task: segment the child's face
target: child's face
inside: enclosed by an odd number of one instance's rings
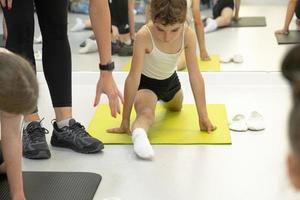
[[[173,25],[168,25],[166,26],[159,23],[154,23],[154,30],[156,37],[157,38],[162,42],[167,43],[171,43],[179,38],[182,34],[183,24],[178,23]]]

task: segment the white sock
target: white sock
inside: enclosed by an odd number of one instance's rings
[[[141,128],[137,128],[133,130],[132,135],[132,139],[135,153],[141,158],[145,159],[149,159],[153,158],[154,154],[153,148],[152,147],[148,139],[147,134],[145,130]]]
[[[76,24],[69,30],[72,32],[76,32],[81,31],[85,29],[85,25],[82,19],[78,18],[76,18]]]
[[[61,121],[58,121],[56,122],[59,129],[60,129],[66,126],[69,126],[69,121],[73,118],[68,118]]]
[[[79,53],[81,54],[85,54],[95,52],[98,50],[97,44],[96,40],[92,40],[88,38],[86,41],[86,46],[82,48],[79,49]]]
[[[211,32],[216,30],[218,28],[216,20],[209,18],[208,18],[206,22],[207,24],[204,29],[205,33]]]
[[[34,37],[34,43],[37,44],[43,43],[42,42],[42,37],[40,34],[38,37]]]

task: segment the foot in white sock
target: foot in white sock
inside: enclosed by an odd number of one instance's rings
[[[211,32],[216,30],[218,27],[216,20],[210,18],[209,17],[206,21],[207,24],[204,29],[205,33]]]
[[[82,48],[79,49],[79,53],[81,54],[85,54],[89,53],[96,52],[98,49],[97,45],[96,40],[93,40],[88,38],[86,41],[86,46]]]
[[[76,32],[81,31],[85,29],[85,25],[82,19],[78,18],[76,18],[76,24],[69,30],[72,32]]]
[[[147,134],[145,130],[141,128],[136,128],[132,133],[132,139],[135,153],[141,158],[145,159],[149,159],[153,158],[154,154],[153,148],[152,147],[148,139]]]

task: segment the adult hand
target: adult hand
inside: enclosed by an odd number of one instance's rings
[[[12,7],[12,4],[13,0],[0,0],[0,2],[3,8],[4,7],[5,8],[6,6],[9,11]]]
[[[275,34],[283,34],[288,35],[289,34],[289,30],[287,29],[283,29],[275,31]]]
[[[200,130],[203,131],[208,131],[206,132],[210,133],[215,130],[217,129],[217,127],[213,125],[207,117],[205,118],[203,118],[199,119]]]
[[[112,133],[121,134],[130,133],[129,122],[129,120],[122,120],[122,122],[120,126],[121,127],[108,129],[106,130],[108,133]]]
[[[95,108],[98,104],[100,100],[102,93],[106,94],[108,96],[110,109],[111,111],[111,115],[114,117],[116,117],[118,112],[120,114],[120,99],[123,104],[123,97],[116,84],[112,76],[112,72],[106,71],[101,71],[101,74],[99,79],[97,83],[95,100],[94,101],[94,106]]]

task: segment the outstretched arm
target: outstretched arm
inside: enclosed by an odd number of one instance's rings
[[[210,59],[206,49],[205,40],[204,27],[201,19],[200,6],[200,0],[193,0],[192,5],[192,10],[194,21],[195,29],[197,37],[199,47],[200,51],[200,58],[203,60],[208,60]]]
[[[135,42],[133,48],[133,54],[131,68],[125,82],[124,93],[124,102],[122,118],[122,122],[120,127],[107,130],[108,132],[115,133],[126,133],[130,132],[130,117],[136,94],[140,81],[141,73],[144,60],[144,56],[146,51],[146,47],[145,34],[144,30],[141,30],[137,33]]]
[[[197,61],[196,56],[196,52],[195,37],[192,30],[188,29],[187,30],[185,36],[185,43],[186,45],[185,49],[185,53],[189,78],[194,97],[196,104],[199,120],[200,129],[203,131],[207,131],[210,132],[215,130],[216,128],[210,121],[208,117],[208,115],[206,107],[205,90],[204,81],[200,72]]]
[[[285,21],[283,29],[276,31],[277,34],[288,34],[289,32],[289,26],[294,14],[297,3],[297,0],[289,0],[289,1],[286,13]]]
[[[21,164],[22,152],[21,135],[20,137],[22,115],[16,115],[3,112],[0,113],[1,117],[1,140],[3,155],[5,162],[7,173],[12,199],[25,199],[23,188],[22,169]]]
[[[110,12],[109,10],[108,1],[102,0],[90,0],[90,17],[93,29],[97,43],[98,47],[100,60],[101,64],[108,64],[112,62],[111,57],[111,34],[110,36],[111,24]],[[120,113],[120,100],[123,101],[123,98],[113,78],[111,71],[101,71],[100,74],[96,89],[96,94],[94,102],[94,106],[97,106],[100,100],[101,94],[103,93],[107,95],[109,100],[109,104],[111,111],[111,115],[116,118],[117,113]]]

